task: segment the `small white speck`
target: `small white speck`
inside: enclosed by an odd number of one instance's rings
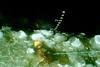
[[[60,17],[61,21],[63,18],[64,17]]]
[[[65,11],[62,11],[63,14],[65,14]]]
[[[62,20],[59,20],[59,22],[62,22]]]
[[[63,67],[63,65],[59,64],[58,63],[58,67]]]
[[[87,35],[84,33],[79,33],[82,35]]]
[[[64,14],[60,15],[63,17],[64,17]]]
[[[31,54],[35,52],[33,49],[34,48],[28,48],[27,50],[27,54]]]

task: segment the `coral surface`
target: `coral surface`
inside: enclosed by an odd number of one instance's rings
[[[9,27],[2,27],[2,29],[0,29],[0,67],[100,67],[100,35],[95,35],[94,37],[88,38],[84,35],[80,33],[79,35],[75,36],[70,36],[70,34],[57,32],[55,34],[54,31],[48,30],[34,30],[30,35],[26,33],[22,30],[16,31],[11,30],[11,28]]]

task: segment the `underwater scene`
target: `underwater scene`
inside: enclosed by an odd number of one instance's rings
[[[44,17],[43,13],[44,14],[43,11],[40,10],[41,13],[37,12],[38,14],[38,15],[30,16],[34,19],[28,19],[23,13],[22,16],[19,18],[19,14],[18,16],[16,13],[16,17],[14,16],[13,21],[11,16],[9,16],[9,12],[5,17],[5,11],[4,14],[0,13],[0,67],[100,67],[100,34],[95,34],[91,35],[83,31],[81,32],[78,30],[76,32],[72,29],[78,29],[79,28],[75,26],[72,26],[76,24],[70,22],[68,22],[72,19],[67,17],[71,17],[73,16],[72,12],[73,13],[71,9],[59,9],[57,13],[57,17],[55,16],[51,19],[50,18],[52,17],[50,13],[48,16],[47,12]],[[66,26],[65,22],[67,18],[69,19],[71,19],[66,21],[71,25],[68,27],[66,27]],[[10,17],[11,18],[11,20],[7,19],[5,19]],[[71,27],[73,28],[71,29],[66,29],[69,28]],[[14,18],[18,18],[17,20]],[[82,30],[81,26],[79,26]],[[73,31],[70,31],[68,30],[72,30]],[[39,18],[39,19],[37,18],[38,16]],[[53,14],[56,15],[55,13]],[[31,22],[33,23],[28,23]],[[31,15],[30,13],[29,15]],[[48,17],[49,15],[50,17]],[[74,19],[73,21],[75,21]],[[43,18],[40,18],[41,17]]]

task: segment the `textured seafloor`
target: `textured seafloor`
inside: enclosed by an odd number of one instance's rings
[[[28,35],[23,31],[22,30],[18,31],[14,31],[12,30],[8,27],[2,27],[4,28],[0,29],[0,67],[100,67],[100,35],[95,35],[95,36],[90,38],[86,38],[84,33],[82,33],[76,36],[69,36],[71,35],[66,33],[62,33],[56,32],[54,35],[53,31],[45,30],[34,30],[32,34]],[[52,59],[51,63],[49,60],[51,60]],[[40,44],[42,44],[42,48],[41,46]],[[35,41],[38,40],[40,41]]]

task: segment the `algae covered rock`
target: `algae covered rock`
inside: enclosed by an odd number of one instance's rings
[[[99,47],[100,45],[99,40],[100,42],[100,35],[95,35],[95,36],[90,38],[86,38],[84,34],[84,36],[80,34],[79,33],[79,37],[75,36],[70,36],[71,35],[66,33],[62,33],[56,32],[54,35],[54,31],[48,30],[34,30],[34,32],[31,32],[33,33],[29,35],[22,30],[16,31],[10,29],[12,28],[8,27],[2,27],[2,29],[0,29],[0,67],[99,67],[100,65],[100,51]],[[68,38],[69,37],[69,40]]]

